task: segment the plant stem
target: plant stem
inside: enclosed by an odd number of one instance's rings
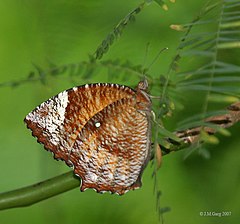
[[[1,193],[0,196],[0,210],[8,209],[10,208],[23,207],[28,206],[38,202],[49,198],[54,196],[72,189],[78,186],[79,186],[80,182],[79,178],[78,178],[74,175],[72,171],[71,171],[53,178],[40,182],[39,183],[22,188],[7,192]]]

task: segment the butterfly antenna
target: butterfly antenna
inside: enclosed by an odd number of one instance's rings
[[[148,69],[149,71],[152,66],[158,59],[161,53],[169,49],[166,47],[162,49],[161,49],[154,58],[146,70],[148,71]]]
[[[142,62],[143,66],[142,65],[143,69],[142,73],[143,77],[143,80],[147,80],[147,75],[145,74],[147,70],[148,72],[152,66],[158,59],[161,53],[169,49],[166,47],[164,48],[159,51],[150,64],[145,70],[144,68],[146,63],[147,57],[149,50],[150,43],[149,42],[146,44],[146,48],[143,60],[143,64]]]
[[[152,77],[148,77],[145,73],[150,70],[150,69],[152,66],[158,59],[161,53],[169,49],[166,47],[162,49],[161,49],[154,58],[150,64],[146,69],[143,69],[143,80],[147,80],[147,78],[151,78]],[[149,44],[150,46],[149,42],[146,47],[145,55],[144,57],[143,68],[146,67],[144,66],[146,62],[147,56],[149,49]],[[155,98],[153,97],[151,96],[151,98]],[[155,97],[158,98],[160,97]]]
[[[144,56],[142,66],[143,64],[142,68],[143,66],[143,73],[144,73],[144,69],[147,59],[147,55],[148,57],[150,43],[148,42],[146,45],[145,53]],[[143,74],[143,75],[144,75],[145,74]]]
[[[148,57],[150,43],[148,42],[146,45],[145,53],[143,58],[142,67],[142,80],[144,81],[148,79],[146,77],[148,76],[145,74],[146,68],[145,70],[145,66],[147,59],[147,55]]]

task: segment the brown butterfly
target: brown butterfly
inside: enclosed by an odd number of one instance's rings
[[[39,142],[43,144],[45,148],[53,153],[56,159],[60,159],[65,161],[67,165],[73,166],[74,172],[77,176],[81,177],[81,192],[88,188],[92,188],[99,192],[109,191],[121,195],[127,191],[141,187],[141,176],[150,158],[151,150],[151,124],[150,120],[151,112],[151,101],[147,92],[148,84],[145,80],[138,83],[136,89],[116,84],[88,84],[64,91],[44,102],[26,116],[25,122]]]

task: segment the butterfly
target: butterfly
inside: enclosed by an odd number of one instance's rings
[[[150,97],[147,92],[148,88],[148,83],[146,79],[139,82],[135,89],[123,85],[103,83],[92,84],[88,84],[66,90],[42,103],[27,115],[24,120],[28,128],[32,130],[32,135],[36,137],[38,142],[43,144],[45,148],[53,153],[55,159],[64,161],[68,166],[73,167],[74,173],[81,178],[81,183],[80,190],[83,191],[88,188],[94,189],[100,193],[107,191],[121,195],[128,191],[141,187],[141,177],[144,170],[149,161],[151,152],[151,109],[152,105]]]

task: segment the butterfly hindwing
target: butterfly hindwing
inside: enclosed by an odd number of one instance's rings
[[[114,193],[123,194],[126,190],[134,189],[141,186],[141,173],[143,168],[149,157],[150,144],[149,139],[150,125],[148,115],[138,111],[135,98],[124,98],[109,105],[90,119],[80,132],[73,146],[70,158],[75,167],[74,172],[81,177],[82,181],[81,191],[87,188],[94,188],[99,192],[106,191],[110,191]]]

